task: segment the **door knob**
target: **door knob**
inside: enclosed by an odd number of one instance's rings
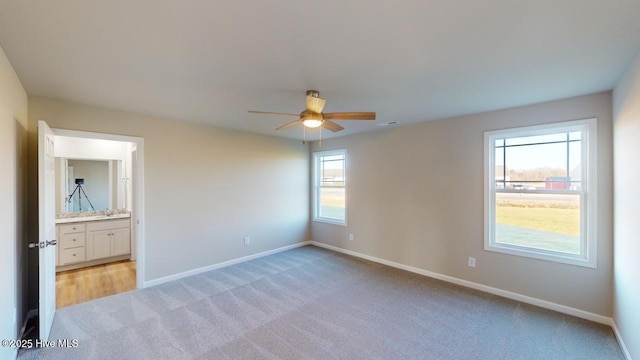
[[[44,248],[47,246],[53,246],[57,244],[57,240],[55,239],[53,240],[48,240],[44,242],[34,243],[33,242],[28,244],[28,246],[30,249],[39,248]]]

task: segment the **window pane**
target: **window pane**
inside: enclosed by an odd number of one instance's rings
[[[582,149],[580,141],[575,142],[569,142],[569,168],[571,180],[571,189],[576,190],[580,190],[581,188],[582,173],[581,158],[581,153]]]
[[[528,145],[506,148],[506,163],[508,180],[515,184],[519,182],[544,182],[551,177],[566,177],[567,158],[566,143],[564,143],[554,143],[548,144]]]
[[[340,154],[336,155],[328,155],[322,156],[322,161],[326,161],[327,162],[329,161],[344,160],[344,155]]]
[[[505,140],[507,146],[515,145],[530,144],[544,143],[549,142],[566,141],[566,133],[554,133],[556,134],[538,135],[534,136],[518,137],[510,138]]]
[[[494,172],[496,183],[496,188],[504,188],[504,160],[503,156],[504,152],[504,148],[495,148],[495,158],[494,163],[495,165]]]
[[[345,186],[345,176],[344,172],[345,166],[345,160],[344,155],[335,155],[333,156],[323,156],[320,161],[321,179],[320,177],[321,186]]]
[[[553,251],[571,254],[580,254],[580,195],[554,194],[508,193],[496,193],[495,224],[495,239],[496,243]]]
[[[580,131],[574,131],[576,132],[571,132],[569,135],[569,139],[572,140],[581,140],[582,136],[582,132]]]
[[[319,200],[320,202],[318,209],[319,213],[319,217],[329,218],[344,221],[345,217],[346,200],[344,188],[320,188]]]

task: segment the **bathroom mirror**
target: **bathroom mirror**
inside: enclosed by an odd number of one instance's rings
[[[73,159],[56,157],[56,213],[70,213],[79,212],[123,209],[126,203],[125,194],[126,179],[124,175],[123,160],[115,160]]]

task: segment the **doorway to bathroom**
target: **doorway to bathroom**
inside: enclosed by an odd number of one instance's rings
[[[56,252],[56,309],[143,287],[144,281],[144,249],[143,214],[143,138],[57,129],[52,129],[54,134],[55,173],[56,237],[58,241]]]

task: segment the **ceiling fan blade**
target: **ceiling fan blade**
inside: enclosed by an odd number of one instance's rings
[[[340,125],[336,123],[329,120],[324,120],[323,124],[321,125],[325,128],[333,132],[337,132],[343,130],[344,128]]]
[[[326,120],[332,120],[330,119],[337,120],[375,120],[376,116],[376,112],[338,112],[334,113],[324,113],[322,117]]]
[[[326,100],[318,97],[310,96],[306,96],[306,107],[309,111],[320,114],[325,106]]]
[[[262,114],[277,115],[294,116],[298,117],[301,115],[297,114],[290,113],[274,112],[256,111],[248,111],[249,113],[258,114]]]
[[[277,128],[274,130],[281,130],[286,129],[290,127],[294,126],[300,123],[300,120],[297,120],[293,121]]]

